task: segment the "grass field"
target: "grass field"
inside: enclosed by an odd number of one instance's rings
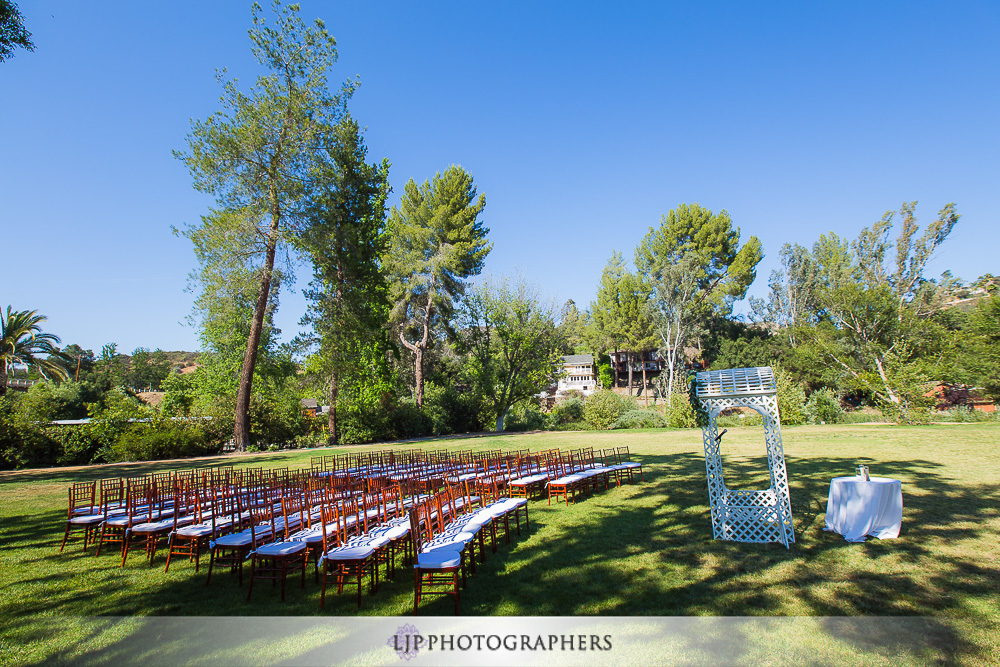
[[[934,622],[918,647],[898,647],[907,663],[995,664],[1000,651],[1000,566],[1000,424],[959,424],[910,427],[867,425],[786,427],[783,432],[797,542],[792,547],[731,543],[712,540],[699,430],[536,433],[425,442],[399,447],[532,448],[627,445],[646,470],[646,483],[613,488],[569,506],[531,502],[532,531],[499,551],[469,581],[461,600],[462,615],[769,616],[922,616]],[[179,561],[164,575],[164,555],[150,568],[139,553],[122,569],[115,554],[83,555],[78,539],[58,554],[65,519],[66,489],[70,482],[192,466],[187,461],[0,473],[0,663],[18,664],[98,660],[122,632],[94,633],[93,616],[319,616],[319,586],[309,579],[304,590],[290,584],[285,604],[269,586],[255,590],[251,603],[228,573],[215,577],[209,587],[187,562]],[[852,544],[822,529],[830,478],[852,474],[857,463],[869,464],[872,474],[903,480],[904,523],[899,539]],[[727,483],[734,488],[766,487],[766,462],[760,428],[735,428],[724,441]],[[363,615],[411,615],[414,583],[406,572],[364,599]],[[239,465],[308,466],[309,458],[326,449],[228,457]],[[328,596],[324,615],[358,615],[352,594]],[[844,647],[817,639],[809,656],[819,662],[836,661]],[[445,599],[421,607],[421,615],[448,615],[451,602]],[[873,646],[865,662],[899,664],[899,655],[890,658]]]

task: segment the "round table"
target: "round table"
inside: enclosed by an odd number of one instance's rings
[[[831,482],[828,499],[825,530],[840,533],[848,542],[863,542],[868,535],[883,539],[899,537],[903,506],[900,480],[881,477],[872,477],[868,480],[854,476],[834,478]]]

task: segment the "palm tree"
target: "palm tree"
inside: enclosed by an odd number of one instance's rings
[[[13,311],[8,304],[5,315],[0,322],[0,397],[6,396],[8,370],[17,364],[37,369],[45,378],[48,372],[63,379],[68,378],[66,370],[56,362],[69,359],[55,347],[61,340],[53,334],[42,333],[39,324],[48,319],[34,311]],[[43,354],[47,354],[48,358],[39,358]]]

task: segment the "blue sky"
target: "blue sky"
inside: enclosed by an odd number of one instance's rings
[[[850,238],[904,201],[917,200],[920,220],[929,222],[946,202],[955,201],[963,218],[926,273],[933,278],[947,268],[965,280],[1000,271],[996,258],[1000,204],[1000,86],[1000,4],[993,2],[624,3],[320,2],[301,2],[304,18],[323,17],[340,50],[334,79],[361,78],[350,110],[365,127],[371,158],[388,157],[394,204],[409,178],[421,182],[454,163],[464,165],[488,199],[484,220],[496,245],[486,264],[489,275],[522,273],[558,302],[571,298],[584,308],[592,301],[602,268],[614,249],[630,257],[637,242],[664,212],[686,201],[728,211],[745,238],[758,235],[767,254],[750,293],[763,296],[783,242],[810,245],[827,230]],[[194,296],[183,289],[195,263],[189,242],[169,230],[198,220],[212,200],[192,189],[190,175],[170,150],[184,149],[191,118],[205,118],[218,108],[217,67],[249,83],[257,72],[248,47],[249,2],[95,2],[22,0],[18,3],[37,48],[0,64],[0,223],[5,244],[1,306],[37,310],[49,317],[46,330],[96,351],[112,340],[126,353],[135,347],[197,350],[197,331],[184,323]],[[307,283],[306,273],[282,298],[277,323],[290,338],[306,305],[298,291]]]

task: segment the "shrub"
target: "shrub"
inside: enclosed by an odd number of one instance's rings
[[[418,407],[412,399],[404,399],[390,412],[389,423],[392,436],[397,439],[406,439],[431,435],[434,429],[434,421],[431,415]]]
[[[661,428],[666,427],[667,423],[663,416],[658,412],[652,410],[636,409],[623,412],[613,425],[614,429],[655,428]]]
[[[832,424],[838,423],[842,419],[844,412],[840,404],[840,400],[834,392],[826,387],[813,392],[805,406],[804,410],[808,423],[813,424],[827,423]]]
[[[369,443],[383,439],[388,431],[388,421],[386,411],[378,407],[354,401],[343,401],[339,407],[337,412],[339,435],[339,442],[344,445]]]
[[[667,424],[672,427],[677,428],[692,428],[696,426],[696,415],[687,393],[676,391],[670,397],[667,406]]]
[[[50,465],[56,458],[58,445],[33,420],[27,419],[19,409],[20,397],[8,395],[0,399],[0,463],[3,468],[20,468]]]
[[[59,452],[55,463],[61,465],[85,465],[102,462],[106,462],[102,455],[101,441],[95,435],[90,424],[50,426],[45,429],[48,436],[57,443]]]
[[[574,397],[561,401],[554,406],[548,417],[548,424],[552,427],[562,424],[579,421],[583,419],[585,403],[583,399]]]
[[[516,432],[523,431],[544,429],[547,422],[547,416],[540,409],[537,404],[526,401],[512,407],[504,421],[504,431]]]
[[[788,425],[803,424],[806,418],[804,408],[806,400],[804,390],[801,384],[795,381],[791,375],[779,367],[775,367],[774,370],[776,378],[778,407],[781,424]]]
[[[635,404],[631,399],[621,396],[610,390],[602,390],[596,392],[587,398],[584,407],[584,419],[596,429],[603,430],[611,428],[619,418],[626,410],[635,409]]]
[[[201,456],[216,453],[221,449],[218,443],[211,442],[206,431],[199,424],[187,422],[176,422],[168,418],[161,417],[145,423],[137,424],[122,435],[111,448],[114,461],[140,461]]]
[[[294,443],[295,438],[309,431],[310,425],[302,412],[299,396],[291,391],[271,394],[255,394],[251,397],[249,413],[251,443],[258,444],[266,447],[270,445],[282,445]]]
[[[479,416],[481,409],[478,396],[470,392],[460,393],[451,386],[443,387],[428,381],[425,386],[424,404],[423,408],[429,415],[433,424],[431,432],[435,435],[442,435],[471,432],[482,430]]]

